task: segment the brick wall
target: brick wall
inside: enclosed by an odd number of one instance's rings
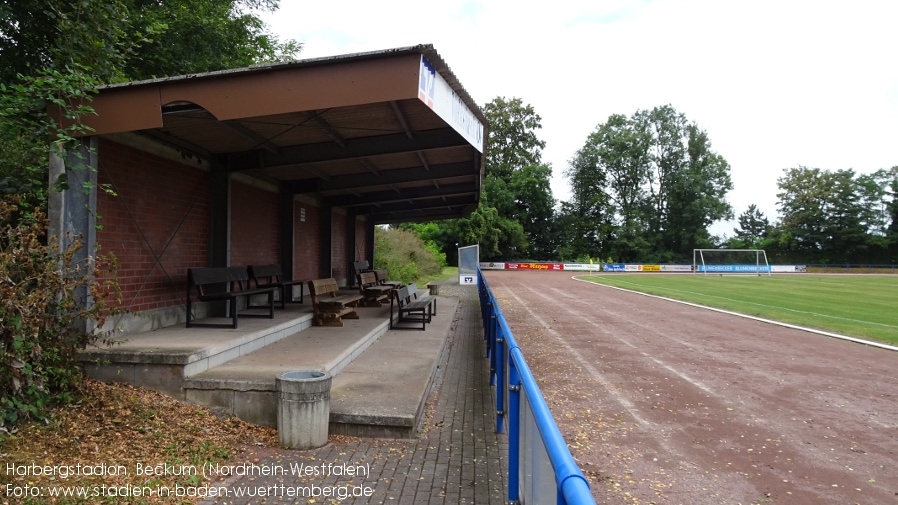
[[[348,280],[347,257],[347,217],[345,213],[334,212],[332,220],[331,260],[332,264],[332,275],[340,284],[344,283]]]
[[[255,264],[271,264],[279,262],[279,221],[278,194],[232,180],[231,186],[230,237],[230,263],[233,267]]]
[[[295,225],[294,244],[294,278],[308,280],[319,278],[320,256],[320,212],[319,208],[301,201],[294,203],[294,221]]]
[[[364,259],[368,257],[366,234],[367,222],[361,219],[357,218],[355,222],[355,239],[357,251],[355,253],[353,257],[355,260]]]
[[[102,253],[115,253],[119,263],[118,277],[126,306],[132,311],[142,311],[184,304],[187,268],[207,265],[209,209],[208,194],[208,176],[204,171],[106,140],[101,139],[98,149],[99,159],[99,184],[110,184],[118,196],[111,196],[100,190],[97,203],[98,222],[102,227],[96,234]]]

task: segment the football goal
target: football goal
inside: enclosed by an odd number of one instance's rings
[[[694,249],[693,262],[693,273],[724,275],[771,275],[771,269],[764,250],[756,249]]]

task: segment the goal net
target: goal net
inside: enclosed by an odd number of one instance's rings
[[[694,249],[693,262],[693,273],[724,275],[760,275],[764,274],[771,275],[771,270],[764,250],[756,249]]]

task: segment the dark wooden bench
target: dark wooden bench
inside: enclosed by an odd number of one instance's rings
[[[388,280],[387,277],[387,271],[383,269],[376,269],[372,271],[374,272],[377,278],[378,283],[382,285],[388,285],[395,289],[401,287],[404,283],[400,281]]]
[[[432,315],[437,316],[436,298],[429,294],[429,290],[426,292],[420,292],[415,284],[413,283],[408,285],[409,287],[409,291],[415,301],[426,301],[432,304]]]
[[[360,294],[363,296],[363,304],[367,307],[380,307],[382,303],[387,301],[392,290],[392,286],[379,284],[376,276],[374,272],[362,272],[358,277]]]
[[[417,326],[413,327],[408,327],[398,326],[398,324],[405,323],[421,323],[421,330],[426,330],[426,324],[432,322],[432,316],[436,315],[435,306],[436,299],[427,295],[417,296],[417,289],[414,283],[394,290],[394,295],[391,300],[390,319],[390,329],[417,329]],[[394,301],[397,308],[398,317],[395,324],[393,313]]]
[[[303,287],[304,281],[300,280],[283,280],[283,274],[280,265],[273,264],[271,265],[251,265],[248,267],[249,275],[253,281],[256,288],[276,287],[280,293],[280,303],[282,310],[287,302],[294,303],[303,303]],[[295,298],[293,288],[298,285],[300,288],[300,296],[298,302]]]
[[[268,308],[268,314],[262,314],[244,313],[243,317],[265,317],[273,319],[274,315],[274,287],[260,288],[251,289],[249,275],[246,267],[222,267],[218,268],[194,268],[188,269],[188,285],[186,315],[186,327],[230,327],[236,329],[238,325],[238,298],[242,297],[246,298],[246,308],[250,309],[259,308]],[[232,320],[231,324],[221,323],[197,323],[193,315],[193,306],[192,302],[194,288],[196,292],[196,297],[201,301],[227,301],[229,314]],[[256,295],[267,295],[267,304],[263,306],[253,306],[250,298]]]
[[[359,319],[356,309],[358,304],[363,298],[362,294],[354,293],[349,294],[340,292],[338,284],[334,278],[309,280],[308,284],[314,312],[313,322],[315,326],[332,326],[343,327],[343,319]]]

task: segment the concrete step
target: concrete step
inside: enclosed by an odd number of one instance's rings
[[[293,371],[325,371],[336,377],[348,365],[360,356],[387,331],[389,312],[388,308],[359,308],[360,319],[344,321],[344,327],[314,327],[282,339],[265,347],[185,379],[183,385],[185,400],[213,408],[224,414],[233,415],[256,425],[277,426],[277,402],[275,378],[280,374]]]
[[[331,392],[329,433],[341,435],[388,438],[411,438],[415,436],[424,414],[424,407],[435,379],[439,373],[441,364],[446,362],[447,343],[456,317],[458,298],[439,297],[440,312],[424,330],[389,330],[363,354],[334,377]]]
[[[344,327],[312,327],[311,309],[307,303],[276,311],[275,319],[241,319],[239,329],[170,327],[133,336],[117,345],[85,351],[83,358],[94,363],[88,366],[89,375],[104,381],[124,382],[164,392],[174,397],[212,408],[256,424],[274,426],[277,422],[277,396],[275,378],[283,372],[306,370],[328,371],[333,377],[330,408],[330,433],[369,437],[407,438],[415,436],[431,386],[438,371],[458,306],[458,298],[438,296],[439,313],[422,332],[416,324],[412,330],[388,329],[391,307],[359,307],[359,319],[344,321]]]
[[[238,329],[224,328],[186,328],[183,324],[175,325],[152,331],[127,336],[107,345],[88,348],[79,355],[89,376],[105,382],[126,382],[137,386],[160,391],[179,399],[185,399],[182,383],[185,378],[193,376],[270,345],[282,339],[311,327],[312,319],[311,306],[307,304],[288,304],[287,309],[275,311],[275,319],[261,318],[240,318]]]

